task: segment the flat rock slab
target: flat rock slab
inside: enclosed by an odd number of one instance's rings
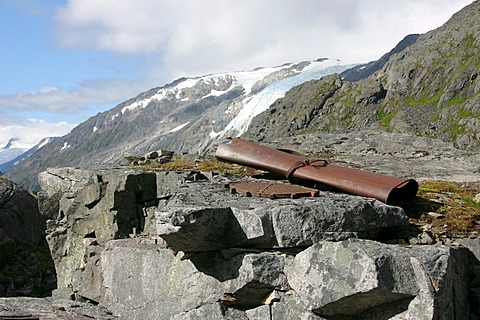
[[[69,300],[55,300],[48,298],[13,297],[11,298],[0,298],[0,319],[37,319],[60,320],[86,320],[90,319],[107,320],[119,319],[101,307],[85,303],[77,302]]]
[[[199,182],[189,184],[179,189],[169,200],[165,206],[155,213],[157,234],[162,237],[173,250],[182,251],[206,251],[243,246],[262,248],[278,248],[305,247],[321,240],[343,240],[349,238],[375,238],[381,229],[409,224],[408,219],[402,208],[386,205],[374,199],[329,192],[321,192],[317,198],[281,199],[247,198],[229,193],[223,185]]]
[[[299,135],[277,139],[271,142],[271,146],[289,149],[303,153],[308,150],[310,154],[330,155],[334,157],[331,162],[350,167],[367,170],[403,178],[412,178],[418,180],[432,179],[463,182],[480,180],[480,152],[460,150],[455,148],[450,144],[437,139],[431,139],[427,137],[420,137],[413,134],[363,131],[344,134],[337,134],[319,133],[307,135]]]

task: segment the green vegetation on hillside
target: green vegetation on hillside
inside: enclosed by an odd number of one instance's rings
[[[426,106],[428,105],[433,106],[437,106],[441,97],[444,92],[444,88],[437,88],[433,93],[428,89],[425,87],[423,87],[420,93],[417,97],[405,97],[405,101],[407,106],[411,107]]]
[[[480,183],[467,183],[461,184],[452,182],[440,181],[425,181],[420,183],[420,186],[416,201],[412,204],[405,207],[407,213],[414,216],[414,222],[421,226],[426,224],[429,226],[428,230],[433,233],[445,236],[470,236],[476,234],[480,234],[480,204],[474,201],[475,194],[479,192]]]
[[[391,110],[393,111],[388,110],[383,106],[379,109],[378,113],[378,117],[381,125],[387,129],[387,131],[391,131],[391,123],[392,119],[396,116],[397,112],[397,110]]]

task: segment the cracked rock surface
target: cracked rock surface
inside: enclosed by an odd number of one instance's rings
[[[400,207],[386,205],[373,199],[325,191],[315,198],[277,199],[246,197],[229,193],[225,185],[232,180],[226,176],[194,172],[165,172],[120,168],[87,170],[67,168],[56,170],[51,179],[69,180],[68,189],[61,182],[56,190],[47,172],[43,178],[47,192],[39,194],[40,206],[47,218],[47,238],[57,271],[57,287],[51,300],[68,299],[106,311],[103,316],[124,319],[340,319],[440,319],[444,314],[448,318],[467,319],[476,312],[479,262],[468,248],[436,245],[403,246],[383,242],[408,226],[409,219]],[[71,178],[77,174],[89,179]]]

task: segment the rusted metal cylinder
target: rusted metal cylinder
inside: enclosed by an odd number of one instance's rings
[[[411,200],[415,197],[418,190],[418,183],[412,179],[404,179],[361,170],[344,167],[329,163],[324,160],[312,159],[260,145],[252,141],[234,138],[227,144],[221,144],[217,149],[215,156],[222,160],[258,169],[281,174],[288,178],[292,177],[322,183],[355,195],[372,197],[388,204]]]

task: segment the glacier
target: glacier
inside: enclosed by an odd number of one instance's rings
[[[356,65],[342,65],[340,61],[324,58],[313,61],[306,61],[299,63],[288,63],[275,67],[259,68],[249,71],[242,71],[214,74],[197,77],[180,79],[172,86],[163,86],[150,95],[140,95],[130,103],[123,105],[120,111],[111,117],[111,121],[124,114],[140,109],[145,109],[150,105],[158,107],[165,103],[169,103],[175,100],[179,103],[193,104],[210,97],[218,98],[231,92],[235,89],[242,88],[243,92],[241,99],[241,108],[228,108],[225,112],[228,123],[222,128],[212,128],[205,135],[206,139],[217,140],[229,136],[239,136],[246,132],[253,118],[266,110],[278,99],[284,97],[287,91],[295,86],[307,81],[317,79],[333,73],[339,73]],[[171,127],[165,126],[164,134],[176,133],[186,128],[196,120],[192,118],[182,122],[171,122]],[[168,124],[168,120],[162,119],[161,123]],[[214,124],[216,119],[212,119]]]

